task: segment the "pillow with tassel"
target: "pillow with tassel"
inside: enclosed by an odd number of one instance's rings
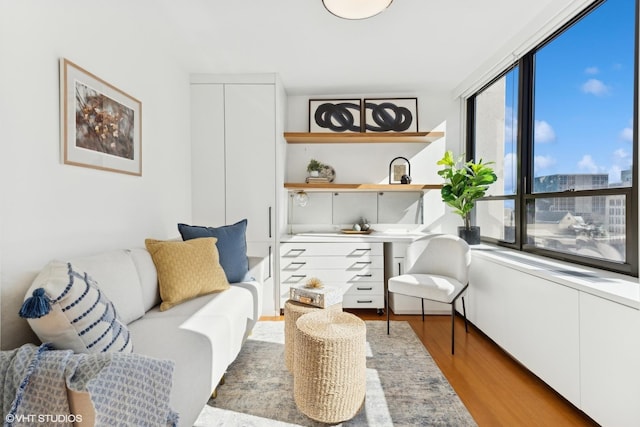
[[[53,260],[40,272],[32,284],[18,314],[27,320],[33,330],[43,343],[51,343],[55,349],[70,349],[77,353],[124,352],[132,352],[132,344],[128,328],[118,317],[114,306],[97,284],[86,272],[76,271],[71,264]]]

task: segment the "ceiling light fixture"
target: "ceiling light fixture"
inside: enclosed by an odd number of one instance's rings
[[[365,19],[377,15],[389,7],[393,0],[323,0],[323,5],[329,12],[338,17],[352,20]]]

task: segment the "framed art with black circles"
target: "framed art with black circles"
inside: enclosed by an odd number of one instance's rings
[[[342,133],[357,133],[362,132],[362,122],[361,99],[309,99],[309,132],[322,132],[331,133],[335,132]]]
[[[417,98],[370,98],[364,100],[364,112],[363,117],[364,121],[363,132],[387,132],[391,133],[414,132],[418,132]]]

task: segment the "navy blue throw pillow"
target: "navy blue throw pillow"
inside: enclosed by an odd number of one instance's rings
[[[247,219],[244,219],[234,224],[217,227],[213,227],[195,226],[179,223],[178,228],[183,240],[187,240],[206,237],[213,237],[217,238],[216,245],[219,253],[220,263],[230,283],[235,283],[250,280],[248,265],[246,238]]]

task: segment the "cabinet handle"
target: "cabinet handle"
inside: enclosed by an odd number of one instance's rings
[[[373,249],[369,248],[359,248],[355,249],[355,251],[370,251]]]
[[[402,272],[402,263],[399,262],[398,265],[398,272],[401,276]]]
[[[268,237],[271,238],[272,236],[272,208],[270,205],[268,208]]]
[[[370,300],[357,300],[357,303],[371,303],[374,301]]]
[[[360,277],[372,277],[372,274],[358,274],[355,276]]]
[[[374,288],[370,287],[358,287],[355,289],[360,290],[371,290]]]
[[[372,264],[372,261],[359,261],[354,264]]]
[[[267,279],[271,278],[272,274],[272,248],[270,245],[268,248],[268,275]]]
[[[302,253],[306,251],[306,249],[302,248],[294,248],[289,251],[291,252],[298,252]]]
[[[291,275],[292,278],[303,278],[307,277],[307,275]]]
[[[307,263],[305,262],[292,262],[289,264],[294,265],[304,265]]]

